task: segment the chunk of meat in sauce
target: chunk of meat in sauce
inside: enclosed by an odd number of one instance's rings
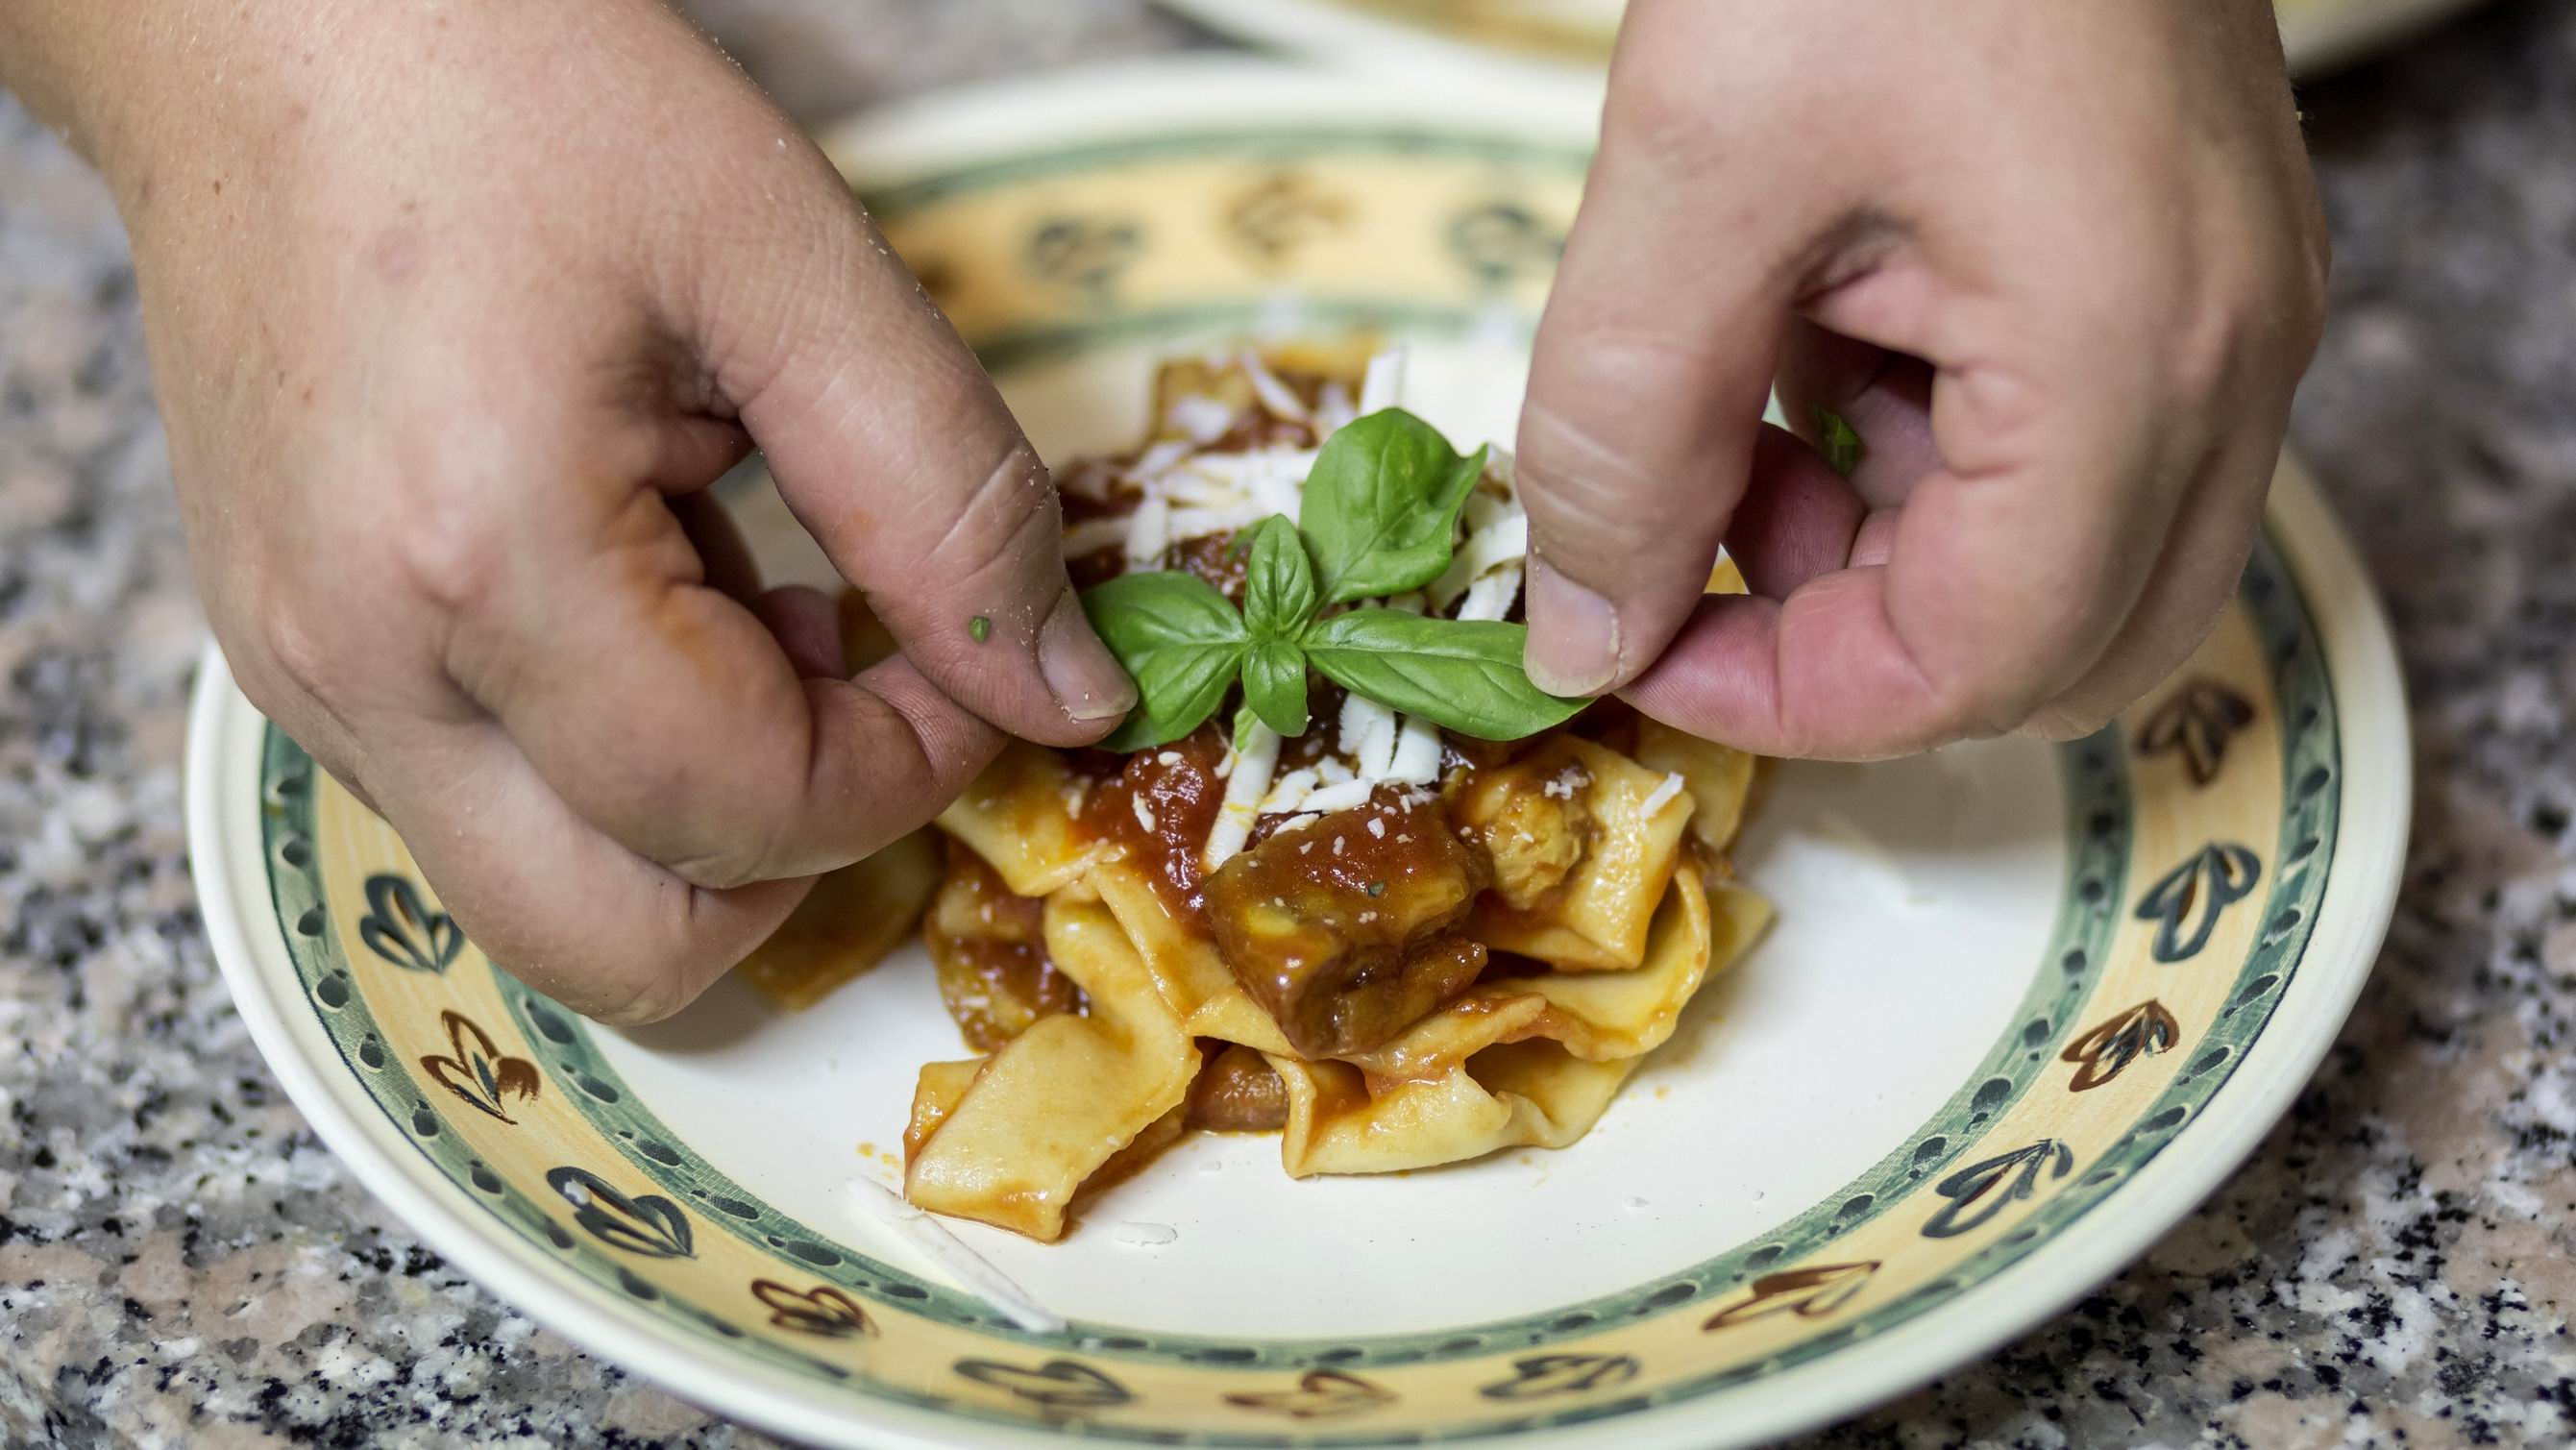
[[[1562,884],[1588,848],[1593,824],[1585,796],[1591,777],[1571,751],[1556,741],[1501,768],[1472,773],[1458,789],[1449,807],[1452,820],[1493,862],[1495,894],[1511,907],[1526,911],[1537,907]]]
[[[1216,1132],[1266,1132],[1285,1128],[1288,1108],[1285,1084],[1261,1053],[1240,1044],[1221,1044],[1221,1049],[1209,1057],[1192,1085],[1186,1102],[1188,1126]]]
[[[948,872],[925,923],[924,939],[934,962],[941,998],[970,1046],[981,1053],[996,1050],[1046,1015],[1087,1010],[1081,991],[1047,958],[1042,929],[1043,901],[1013,894],[987,863],[953,838],[948,843]]]
[[[1229,861],[1205,882],[1209,926],[1237,983],[1275,1019],[1293,1049],[1313,1060],[1373,1049],[1467,989],[1485,964],[1485,947],[1454,932],[1490,875],[1484,857],[1454,836],[1434,803],[1405,809],[1403,788],[1381,789],[1365,806],[1329,815],[1300,830],[1279,832]]]
[[[1222,803],[1226,783],[1214,774],[1227,745],[1211,724],[1170,745],[1124,757],[1089,750],[1076,758],[1076,767],[1095,780],[1084,796],[1077,821],[1087,834],[1124,845],[1167,908],[1184,921],[1196,921],[1203,907],[1202,852]]]

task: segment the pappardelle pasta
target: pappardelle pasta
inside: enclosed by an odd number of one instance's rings
[[[1526,527],[1502,450],[1460,459],[1400,406],[1402,354],[1312,349],[1221,354],[1166,364],[1157,381],[1151,434],[1131,452],[1062,466],[1067,555],[1087,603],[1146,697],[1107,749],[1060,751],[1016,743],[938,820],[939,847],[919,839],[832,877],[752,962],[754,983],[794,1006],[883,955],[893,922],[919,916],[943,1000],[974,1055],[922,1066],[905,1133],[905,1196],[921,1208],[1056,1240],[1084,1201],[1193,1131],[1278,1132],[1288,1175],[1380,1173],[1457,1162],[1511,1147],[1561,1147],[1584,1135],[1712,973],[1731,965],[1765,928],[1770,908],[1733,879],[1728,857],[1758,762],[1604,702],[1581,708],[1530,692],[1516,662]],[[1384,468],[1430,469],[1429,513],[1383,507]],[[1161,591],[1125,621],[1104,618],[1102,602],[1150,574]],[[1320,509],[1309,487],[1369,498],[1365,529]]]

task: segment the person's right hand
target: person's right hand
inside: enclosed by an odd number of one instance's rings
[[[1531,523],[1529,672],[1540,685],[1570,695],[1613,690],[1664,722],[1763,754],[1867,759],[2015,729],[2063,739],[2093,731],[2180,664],[2215,622],[2250,550],[2298,381],[2322,326],[2327,242],[2267,0],[1961,0],[1906,6],[1871,0],[1632,0],[1612,70],[1603,139],[1537,341],[1518,462]],[[1846,483],[1814,451],[1819,407],[1849,419],[1865,448]],[[1699,591],[1722,540],[1754,593],[1703,600]],[[1758,421],[1774,380],[1800,440]]]
[[[708,43],[651,0],[383,5],[364,0],[156,6],[124,36],[51,34],[76,132],[117,188],[132,233],[159,397],[203,595],[233,671],[250,698],[395,825],[458,923],[498,962],[579,1011],[625,1023],[669,1014],[766,936],[820,873],[921,825],[967,782],[1008,732],[1058,746],[1096,739],[1133,703],[1132,685],[1090,631],[1067,580],[1049,478],[975,361],[870,226],[825,158]],[[706,487],[757,442],[798,517],[891,628],[905,654],[844,679],[832,607],[811,591],[760,592]],[[39,25],[82,26],[73,6],[38,2]]]

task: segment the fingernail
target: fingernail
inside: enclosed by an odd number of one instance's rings
[[[1041,670],[1055,699],[1071,720],[1086,723],[1123,717],[1137,702],[1136,686],[1091,630],[1075,593],[1069,588],[1061,595],[1042,628],[1038,646]]]
[[[1560,574],[1542,560],[1534,558],[1529,563],[1528,592],[1529,635],[1525,651],[1525,670],[1534,685],[1559,696],[1591,696],[1610,687],[1619,670],[1619,624],[1615,608],[1600,594]]]

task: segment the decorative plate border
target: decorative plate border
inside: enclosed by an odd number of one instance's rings
[[[2028,1092],[2040,1066],[2062,1051],[2112,922],[2131,906],[2122,879],[2129,843],[2121,738],[2109,731],[2060,750],[2067,788],[2070,866],[2058,923],[2023,1010],[1997,1043],[1977,1081],[1873,1168],[1783,1229],[1621,1293],[1517,1319],[1411,1335],[1264,1341],[1146,1333],[1083,1322],[1058,1335],[1029,1335],[976,1302],[862,1255],[771,1208],[678,1142],[591,1046],[586,1023],[494,969],[514,1021],[557,1089],[638,1172],[741,1239],[870,1304],[1033,1347],[1187,1365],[1342,1372],[1510,1352],[1582,1337],[1609,1322],[1700,1307],[1749,1283],[1768,1265],[1806,1260],[1956,1157],[1980,1125]],[[2197,1058],[2116,1146],[2007,1235],[1938,1281],[1768,1357],[1635,1397],[1523,1418],[1510,1430],[1585,1423],[1729,1387],[1812,1359],[1889,1328],[1994,1275],[2073,1223],[2154,1155],[2222,1085],[2294,973],[2333,860],[2339,756],[2334,702],[2304,606],[2267,541],[2239,592],[2265,648],[2284,725],[2282,772],[2287,797],[2261,941],[2237,972],[2226,1016],[2194,1050]],[[556,1209],[512,1188],[464,1147],[437,1092],[389,1054],[328,917],[313,832],[313,764],[298,746],[271,726],[263,756],[264,852],[274,904],[310,1006],[352,1075],[439,1172],[516,1234],[565,1256],[585,1277],[693,1331],[710,1332],[780,1367],[917,1405],[984,1417],[979,1407],[853,1376],[847,1368],[746,1334],[729,1316],[665,1295],[621,1261],[562,1226]],[[1396,1443],[1382,1437],[1173,1434],[1208,1443],[1315,1446]],[[383,877],[386,920],[439,920],[401,878]],[[1158,1432],[1069,1420],[1056,1428],[1088,1437],[1152,1441]],[[387,959],[433,949],[434,932],[373,947]],[[1490,1422],[1409,1440],[1435,1441],[1508,1432]],[[569,1169],[593,1198],[609,1189],[587,1171]],[[2023,1150],[2000,1172],[2047,1167]]]

